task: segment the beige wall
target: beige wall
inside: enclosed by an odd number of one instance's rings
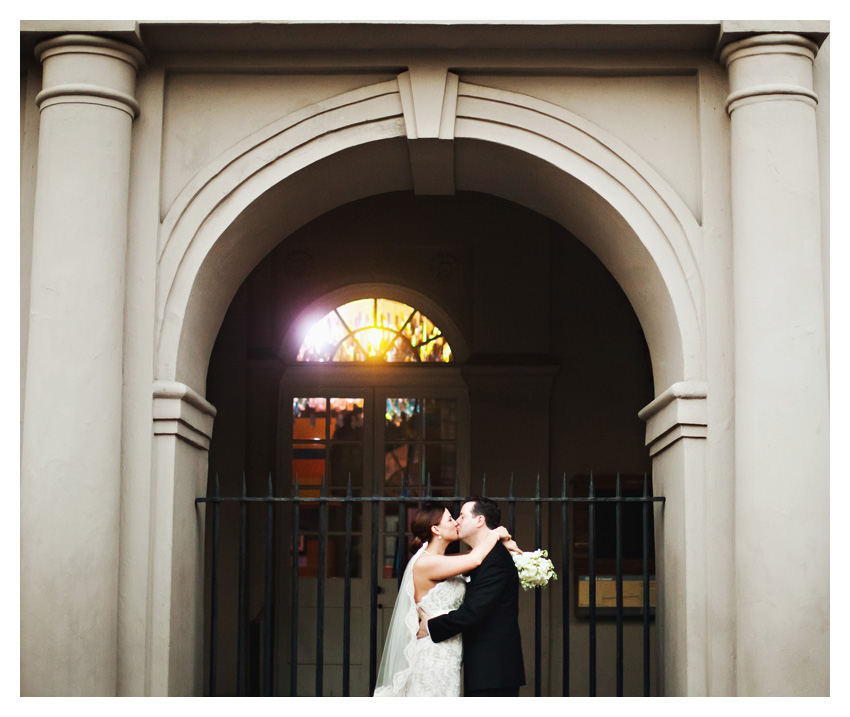
[[[317,73],[291,75],[280,71],[270,74],[203,72],[185,73],[179,72],[169,73],[165,93],[165,112],[163,130],[163,153],[161,203],[163,217],[174,200],[196,173],[230,147],[268,124],[297,110],[348,91],[395,78],[393,74],[347,74],[341,75]]]
[[[195,637],[173,625],[191,625],[196,616],[181,613],[182,600],[193,600],[191,530],[172,512],[205,488],[205,452],[179,438],[152,438],[151,386],[156,378],[185,380],[197,391],[223,384],[237,366],[238,399],[208,396],[220,409],[209,459],[229,472],[255,460],[259,444],[245,422],[262,390],[241,355],[248,344],[270,350],[302,304],[348,280],[360,254],[340,241],[340,221],[370,227],[371,263],[357,271],[357,281],[397,280],[428,294],[435,280],[418,262],[418,246],[458,256],[461,281],[441,288],[435,297],[469,339],[470,352],[510,352],[512,336],[530,352],[556,354],[561,362],[551,417],[552,432],[537,446],[554,471],[643,470],[648,460],[637,411],[676,381],[696,379],[709,386],[698,452],[670,455],[668,464],[690,472],[694,455],[705,455],[687,492],[704,500],[686,520],[692,570],[705,568],[705,602],[694,602],[673,660],[690,663],[674,690],[689,694],[734,694],[745,686],[736,675],[737,632],[734,610],[735,475],[733,229],[730,208],[730,122],[723,105],[729,90],[727,75],[714,53],[717,24],[678,28],[571,28],[553,39],[548,28],[520,28],[497,54],[471,33],[468,45],[438,41],[427,50],[405,33],[396,41],[364,29],[368,53],[346,46],[351,33],[341,32],[332,50],[315,49],[302,39],[282,54],[265,27],[221,33],[213,25],[171,37],[168,25],[100,23],[91,32],[113,32],[128,43],[147,42],[148,57],[135,91],[142,110],[133,127],[124,318],[117,694],[143,694],[193,691],[198,670],[177,664],[191,658]],[[274,123],[352,90],[392,81],[408,67],[432,68],[435,56],[465,83],[495,91],[486,102],[505,102],[498,119],[474,124],[483,101],[465,98],[454,147],[458,188],[480,192],[415,200],[420,221],[410,223],[413,180],[405,127],[413,121],[409,107],[400,107],[377,129],[387,141],[346,148],[339,135],[368,129],[331,130],[289,157],[264,156],[255,136]],[[21,415],[25,409],[32,281],[33,233],[41,71],[32,54],[32,36],[85,29],[84,24],[36,23],[22,34],[21,124]],[[170,284],[174,257],[162,251],[175,214],[199,207],[182,201],[221,158],[244,158],[252,169],[222,191],[224,211],[255,191],[265,162],[290,168],[225,222],[205,204],[197,235],[224,236],[213,262],[196,260],[203,247],[179,255],[180,264],[198,269]],[[815,60],[824,314],[829,338],[829,38]],[[180,313],[161,313],[166,296],[183,291],[201,303],[218,300],[181,338],[183,364],[161,376],[162,321],[182,322]],[[594,129],[588,145],[602,140],[624,160],[600,181],[583,163],[569,164],[582,139],[563,133],[570,116]],[[488,320],[483,306],[511,307],[515,300],[546,311],[504,333]],[[308,282],[284,266],[289,248],[334,247]],[[533,99],[521,110],[528,134],[513,146],[496,141],[515,116],[509,102],[519,96]],[[610,468],[594,465],[600,430],[615,419],[622,440],[606,452]],[[206,381],[206,357],[231,297],[256,264],[270,252],[232,306],[214,355]],[[172,561],[167,535],[183,531],[190,562]],[[178,441],[170,467],[161,466],[152,447],[156,440]],[[523,278],[511,294],[494,276],[505,261]],[[440,107],[443,95],[413,94],[418,109]],[[685,356],[675,354],[680,329],[695,325]],[[573,336],[589,337],[599,354],[576,354]],[[178,467],[192,478],[163,503]],[[649,382],[640,325],[651,348],[655,385]],[[611,52],[587,51],[594,32],[610,44]],[[396,191],[403,193],[327,211],[355,199]],[[188,593],[156,593],[174,578]],[[473,461],[473,470],[490,469],[483,448]],[[813,599],[828,603],[828,585],[815,586]],[[629,192],[639,203],[617,205],[622,215],[610,207]],[[588,303],[604,315],[566,311]],[[596,381],[570,382],[591,367]],[[787,682],[797,692],[829,689]],[[574,413],[556,409],[562,402],[580,406]],[[818,527],[800,524],[802,541]],[[504,197],[537,210],[531,211],[487,195]],[[653,292],[666,282],[674,297]],[[271,301],[280,311],[273,316],[262,311]],[[472,443],[486,447],[488,439],[477,433]],[[524,253],[511,242],[522,232]],[[655,231],[669,240],[651,246]],[[595,251],[602,265],[569,234]],[[549,131],[553,115],[565,123]],[[546,282],[534,273],[546,264]],[[162,668],[162,650],[173,650]],[[411,242],[398,247],[400,233]]]
[[[564,76],[508,76],[471,74],[463,77],[469,82],[532,95],[569,110],[603,128],[635,151],[676,190],[698,220],[701,215],[700,137],[698,115],[698,72],[705,64],[698,58],[677,58],[675,74],[659,74],[659,66],[671,67],[671,58],[641,58],[640,65],[627,73],[615,63],[599,63],[592,74],[579,72]]]

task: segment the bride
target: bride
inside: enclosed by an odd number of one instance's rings
[[[410,550],[416,550],[403,575],[388,632],[374,693],[374,697],[422,697],[431,696],[458,697],[461,691],[462,635],[458,635],[438,643],[428,639],[416,640],[419,625],[418,610],[436,616],[457,609],[464,600],[465,580],[461,575],[479,566],[485,557],[500,540],[506,541],[506,547],[518,550],[504,526],[492,530],[480,544],[466,554],[445,555],[447,546],[458,539],[457,523],[445,507],[435,503],[427,503],[415,513],[411,523],[413,538]]]

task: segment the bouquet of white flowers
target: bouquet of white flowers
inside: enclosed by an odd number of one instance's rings
[[[524,590],[540,587],[545,589],[550,579],[557,579],[553,564],[548,558],[547,550],[540,549],[532,552],[513,553],[512,557],[517,568],[520,582]]]

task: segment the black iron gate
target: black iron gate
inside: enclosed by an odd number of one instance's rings
[[[319,505],[315,695],[323,695],[324,606],[329,504],[343,506],[345,515],[345,556],[342,655],[342,696],[350,696],[352,511],[356,504],[372,504],[371,543],[369,674],[369,693],[374,690],[378,665],[378,503],[398,504],[398,545],[405,545],[406,506],[431,500],[430,482],[411,495],[410,484],[403,480],[398,496],[379,496],[376,488],[372,496],[353,496],[349,478],[346,496],[329,496],[324,479],[318,495],[301,495],[296,477],[292,496],[275,496],[271,475],[265,496],[247,496],[244,477],[241,497],[220,497],[218,475],[211,496],[196,499],[196,503],[209,504],[212,536],[208,638],[208,695],[217,696],[219,589],[220,509],[224,503],[239,504],[238,613],[236,668],[237,694],[273,695],[274,621],[275,549],[275,510],[289,508],[292,528],[290,618],[290,696],[297,696],[299,538],[301,505]],[[589,655],[589,696],[597,696],[597,619],[602,612],[616,619],[616,695],[622,697],[624,664],[623,631],[625,615],[640,614],[643,624],[642,672],[644,697],[650,695],[650,616],[654,612],[650,602],[650,563],[652,559],[653,503],[663,504],[664,497],[651,495],[650,481],[644,474],[640,494],[624,494],[619,473],[612,490],[598,491],[590,474],[585,495],[567,495],[567,482],[564,476],[560,497],[541,497],[539,475],[534,497],[515,496],[513,476],[507,497],[487,496],[508,506],[507,530],[514,534],[517,504],[534,505],[534,542],[533,549],[542,548],[542,508],[559,509],[561,529],[560,583],[551,583],[548,589],[562,590],[562,672],[563,696],[570,695],[570,610],[574,608],[570,587],[569,505],[585,507],[587,551],[583,614],[587,616]],[[265,505],[264,609],[249,625],[245,608],[247,551],[247,509],[249,504]],[[639,525],[642,573],[630,579],[639,584],[643,604],[627,608],[624,601],[623,510],[628,505],[641,507]],[[614,575],[604,578],[615,585],[615,607],[600,609],[597,597],[598,576],[596,570],[598,542],[597,513],[613,507]],[[534,590],[534,695],[541,696],[542,591]],[[456,485],[455,496],[437,496],[433,499],[453,506],[456,515],[464,498]],[[399,582],[406,563],[406,551],[398,550],[402,562],[398,570]],[[486,476],[480,494],[486,496]],[[250,671],[252,686],[245,685]]]

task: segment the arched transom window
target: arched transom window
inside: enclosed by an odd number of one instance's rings
[[[367,298],[353,301],[332,310],[311,328],[300,347],[297,357],[297,361],[330,362],[363,362],[367,361],[448,363],[452,361],[451,347],[438,327],[419,311],[401,302],[380,298]]]

